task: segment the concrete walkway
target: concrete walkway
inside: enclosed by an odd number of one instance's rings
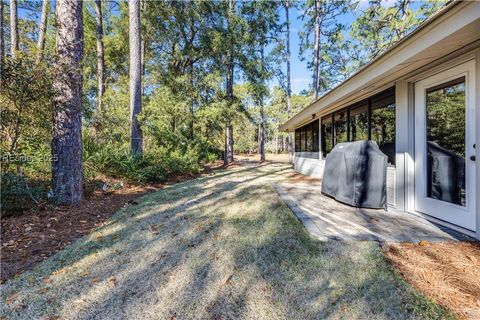
[[[321,183],[284,183],[273,185],[276,191],[304,225],[311,235],[323,241],[331,240],[352,241],[404,242],[418,242],[424,240],[431,242],[446,241],[467,240],[471,238],[453,230],[433,223],[417,215],[392,210],[355,208],[341,203],[321,193]]]

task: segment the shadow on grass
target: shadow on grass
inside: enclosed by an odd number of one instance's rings
[[[122,210],[115,215],[109,223],[50,259],[39,267],[6,284],[5,291],[16,291],[19,295],[1,313],[13,318],[38,318],[44,316],[57,316],[81,319],[181,318],[224,319],[253,318],[325,318],[342,317],[402,319],[417,315],[421,318],[440,318],[445,316],[442,310],[417,295],[395,276],[376,246],[369,244],[350,245],[333,242],[324,243],[312,240],[285,205],[279,200],[268,181],[283,173],[290,166],[265,164],[257,167],[224,172],[175,185],[143,197],[139,205]],[[28,276],[35,276],[39,279],[28,285]],[[64,274],[56,275],[62,268],[68,269]],[[40,293],[43,286],[47,292]],[[40,282],[48,278],[51,282]]]

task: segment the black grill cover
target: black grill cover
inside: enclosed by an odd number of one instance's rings
[[[330,196],[341,202],[357,207],[378,208],[386,208],[386,178],[387,156],[381,152],[376,143],[371,141],[355,141],[357,142],[338,143],[327,156],[323,175],[322,186],[322,193]]]
[[[435,199],[446,201],[460,205],[464,205],[464,197],[462,197],[465,187],[465,159],[450,151],[441,147],[437,144],[432,142],[427,142],[428,158],[427,175],[428,179],[427,183],[429,196]]]

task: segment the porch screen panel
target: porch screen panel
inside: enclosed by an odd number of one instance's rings
[[[333,146],[333,131],[332,118],[330,114],[329,116],[323,117],[321,120],[321,128],[322,150],[324,154],[322,155],[325,157],[332,150]]]
[[[363,104],[350,108],[350,141],[368,140],[368,103],[363,103]]]
[[[297,130],[295,130],[295,152],[300,152],[300,132]]]
[[[347,111],[346,109],[341,111],[334,113],[334,130],[335,144],[348,141],[347,122]]]
[[[319,150],[318,144],[319,130],[319,122],[320,121],[316,120],[312,122],[295,130],[295,152],[318,152]]]
[[[300,151],[302,152],[306,150],[306,132],[304,127],[303,126],[300,130]]]
[[[342,110],[331,113],[326,115],[321,118],[321,147],[324,157],[330,152],[335,144],[350,141],[371,140],[376,141],[381,151],[388,156],[388,163],[395,166],[395,86],[376,95],[354,104]]]
[[[312,123],[313,127],[312,129],[313,135],[313,152],[319,152],[319,121],[317,120]]]
[[[376,141],[381,151],[387,155],[389,164],[395,165],[395,100],[394,91],[372,98],[371,103],[371,140]]]

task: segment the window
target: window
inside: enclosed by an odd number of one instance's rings
[[[371,140],[376,141],[381,151],[387,155],[389,164],[395,165],[395,91],[393,87],[387,90],[347,108],[322,117],[321,122],[322,149],[324,157],[330,152],[335,144],[350,141]]]
[[[295,130],[295,152],[319,152],[319,124],[317,120]]]
[[[321,126],[322,132],[321,136],[322,140],[322,149],[325,156],[327,154],[332,150],[333,146],[333,135],[332,116],[330,115],[325,117],[324,116],[321,120],[322,122]]]

